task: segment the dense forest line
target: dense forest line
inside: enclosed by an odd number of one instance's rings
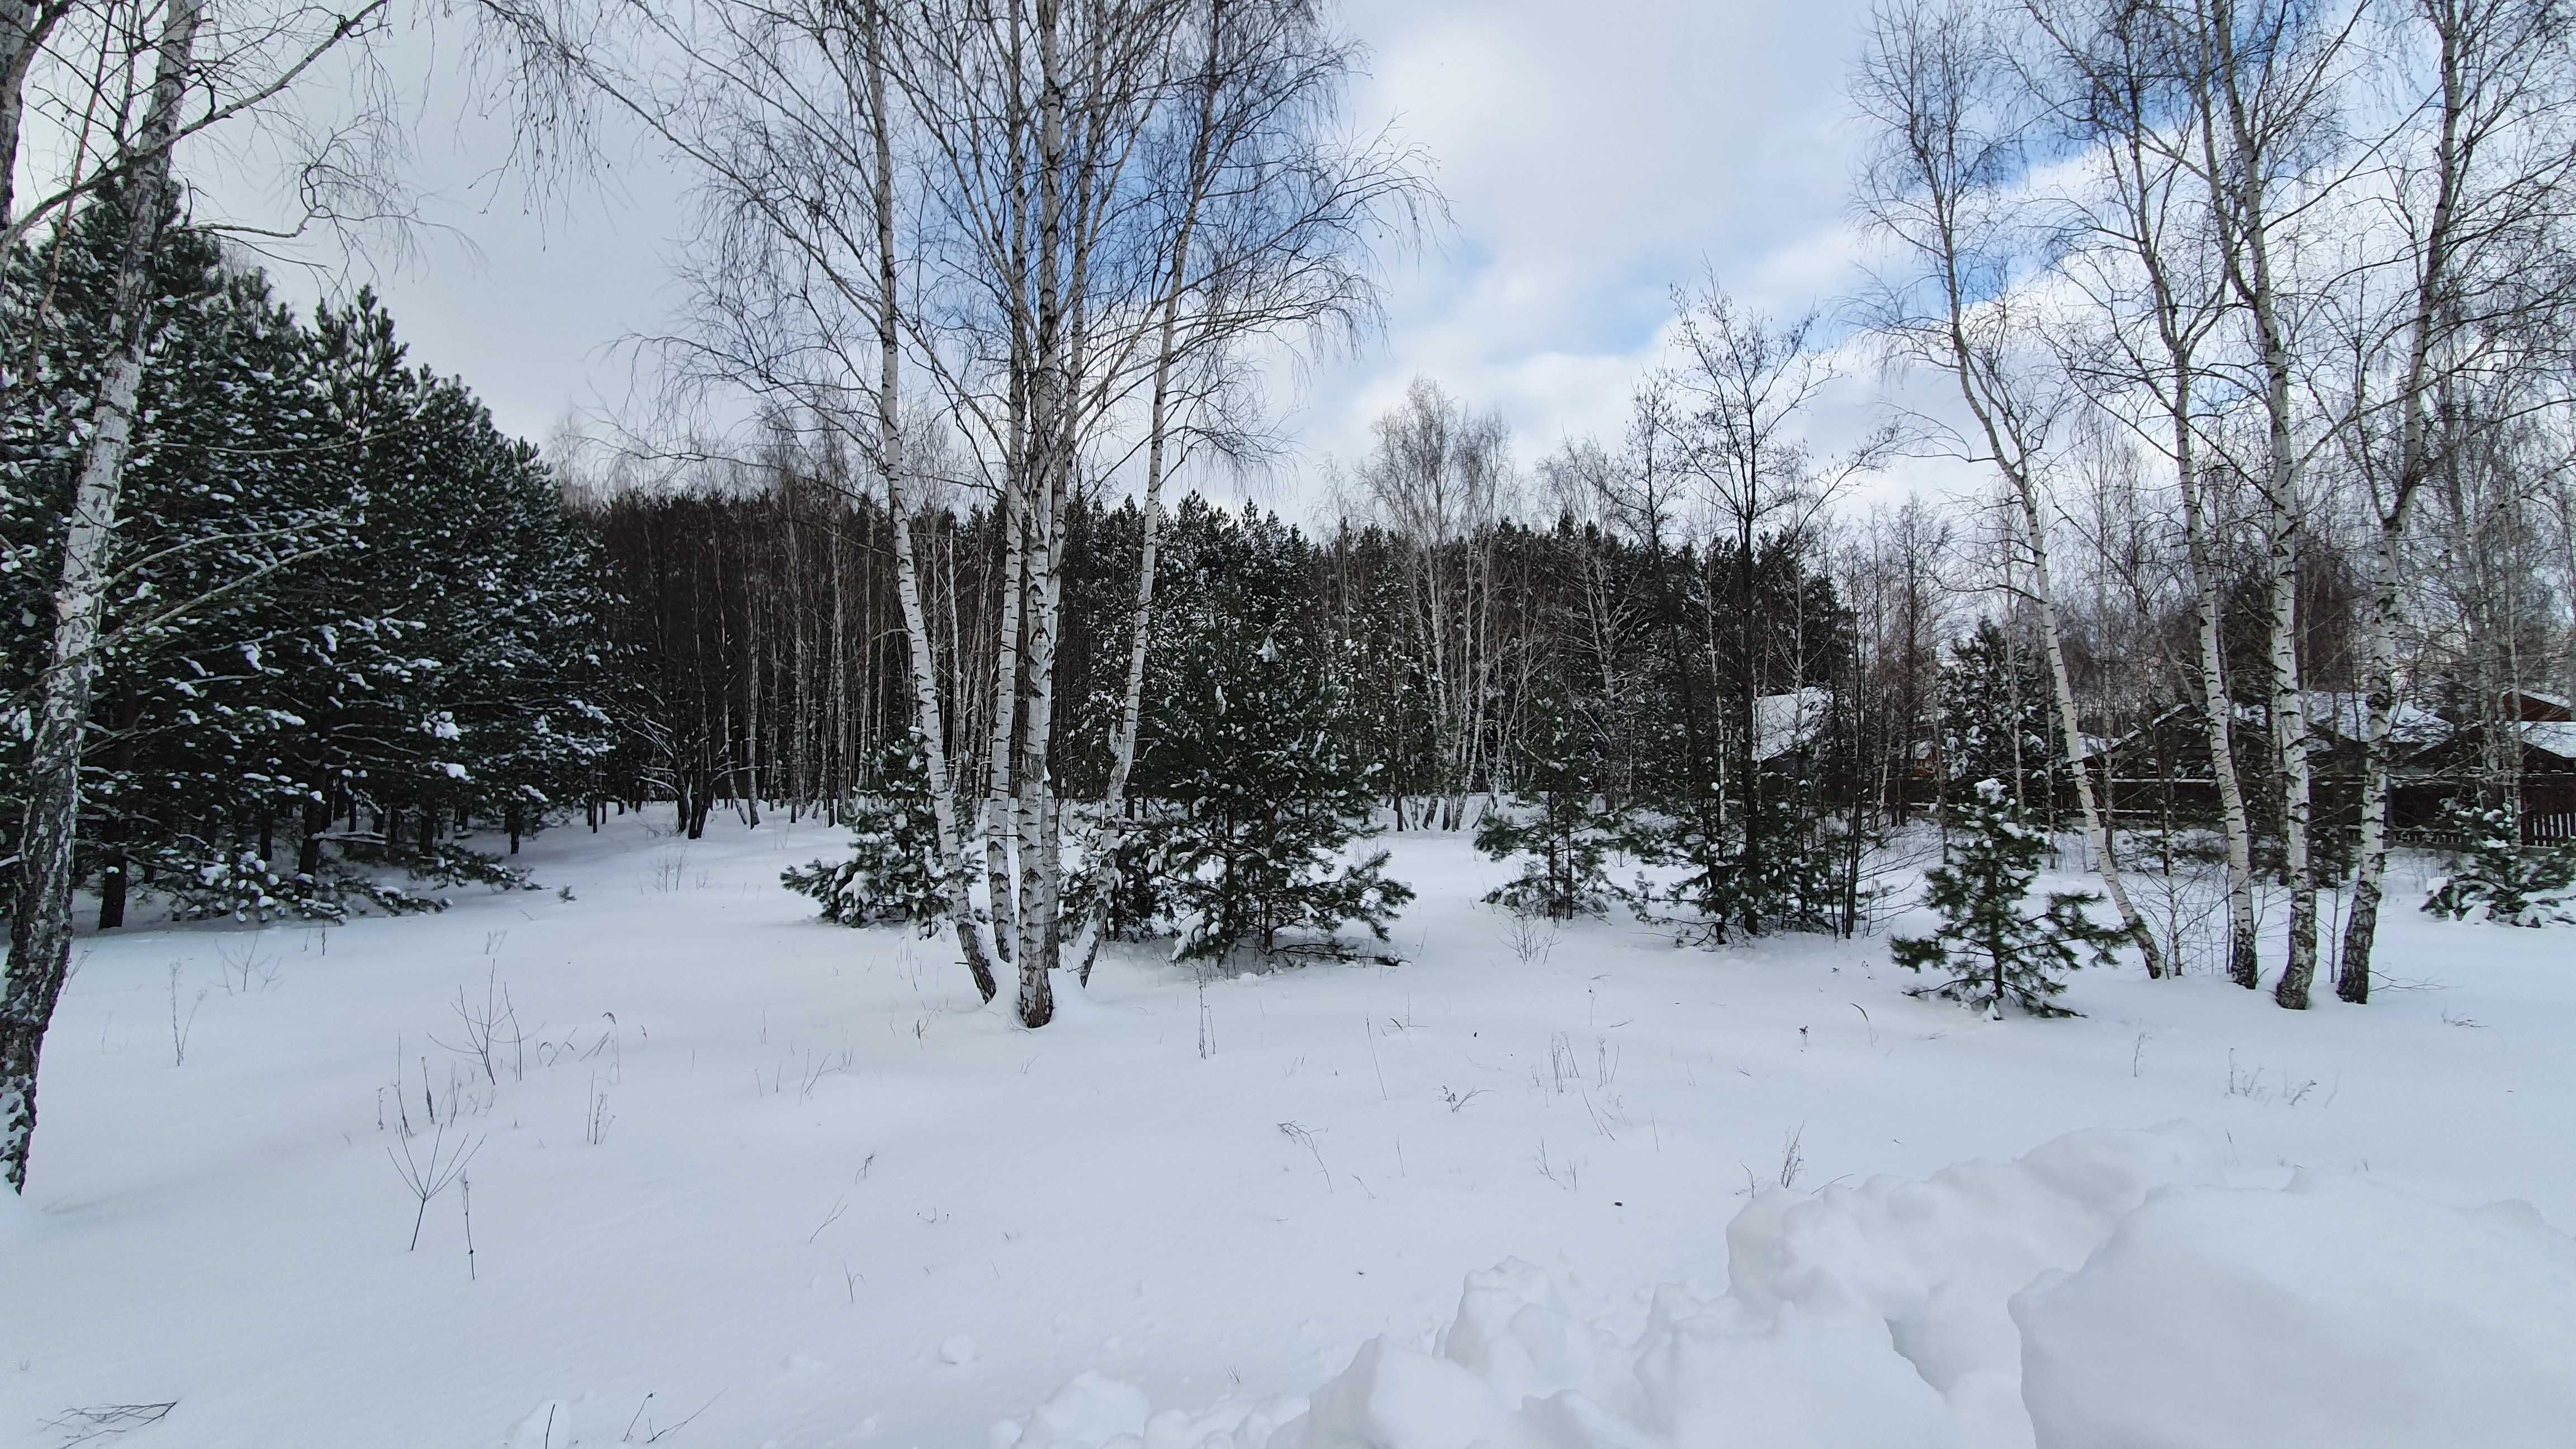
[[[434,906],[436,886],[521,880],[505,861],[527,832],[652,808],[693,838],[716,810],[853,818],[921,768],[888,511],[844,458],[783,427],[754,456],[641,485],[502,437],[462,385],[407,366],[391,321],[369,297],[300,320],[210,238],[186,232],[156,270],[169,321],[146,403],[155,425],[131,472],[133,562],[113,600],[84,795],[82,868],[106,928],[140,887],[184,915],[310,915]],[[2040,820],[2070,826],[2075,808],[2033,615],[1990,520],[1917,497],[1860,511],[1804,491],[1776,516],[1655,471],[1657,431],[1676,428],[1669,384],[1641,392],[1636,430],[1619,454],[1577,443],[1524,468],[1503,426],[1424,382],[1379,424],[1380,446],[1309,526],[1188,494],[1158,531],[1162,578],[1126,816],[1189,804],[1257,755],[1240,731],[1327,713],[1352,811],[1393,828],[1466,828],[1506,803],[1577,791],[1623,851],[1656,852],[1601,821],[1696,821],[1700,933],[1867,929],[1879,878],[1921,857],[1901,833],[1991,777]],[[2136,474],[2105,466],[2084,493],[2090,547],[2062,557],[2060,628],[2095,785],[2128,853],[2204,864],[2221,820],[2194,718],[2191,602],[2140,587],[2162,525]],[[2528,800],[2523,830],[2554,835],[2571,802],[2547,752],[2478,748],[2563,698],[2567,634],[2544,597],[2532,614],[2440,603],[2423,599],[2400,822],[2419,844],[2457,843],[2441,807],[2453,797]],[[1098,803],[1107,792],[1145,514],[1104,487],[1068,500],[1049,772],[1066,799]],[[1024,740],[992,729],[1006,550],[995,511],[972,502],[912,517],[953,770],[1005,781]],[[2300,655],[2317,718],[2317,854],[2349,872],[2359,812],[2351,560],[2322,530],[2305,557]],[[8,295],[64,408],[96,383],[98,279],[116,218],[105,206],[18,259]],[[42,548],[61,529],[67,459],[43,413],[9,436],[10,685],[23,698],[42,657]],[[2220,631],[2258,847],[2278,872],[2282,804],[2269,762],[2263,554],[2244,543],[2231,552]],[[1247,650],[1266,661],[1263,708],[1220,726],[1212,704]],[[2178,965],[2212,960],[2213,938],[2178,898],[2160,925]],[[2461,499],[2461,553],[2511,532]],[[1130,901],[1116,924],[1135,929],[1155,913]]]

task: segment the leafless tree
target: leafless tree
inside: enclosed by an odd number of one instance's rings
[[[369,37],[382,16],[384,0],[371,0],[346,14],[301,8],[237,14],[206,0],[169,0],[122,18],[149,31],[147,88],[110,109],[106,68],[132,49],[104,12],[87,12],[88,36],[97,49],[85,92],[99,108],[83,122],[83,146],[59,171],[67,178],[19,217],[4,241],[13,246],[25,225],[115,181],[112,199],[124,223],[109,309],[112,344],[82,439],[56,587],[51,647],[35,688],[33,732],[5,981],[0,984],[0,1173],[14,1191],[24,1188],[42,1041],[67,971],[83,754],[104,642],[103,613],[114,568],[125,467],[135,442],[138,400],[156,325],[149,266],[166,230],[178,222],[185,187],[173,161],[178,140],[237,117],[258,116],[326,56]],[[17,106],[21,92],[0,97],[0,110]],[[7,127],[19,125],[20,112],[9,108]],[[221,43],[204,43],[210,24]]]
[[[1330,121],[1355,52],[1308,7],[1288,0],[917,0],[799,0],[787,6],[718,0],[670,8],[613,0],[586,7],[493,0],[540,78],[578,87],[637,118],[698,176],[704,222],[689,274],[695,304],[665,350],[677,378],[698,392],[774,400],[874,463],[877,495],[891,508],[918,729],[930,756],[948,908],[970,971],[988,998],[1015,967],[1014,1009],[1027,1026],[1052,1018],[1055,968],[1087,972],[1097,936],[1092,905],[1065,901],[1066,804],[1052,772],[1067,514],[1075,498],[1140,474],[1147,515],[1111,789],[1114,807],[1133,757],[1164,482],[1195,450],[1242,451],[1258,428],[1245,348],[1342,336],[1371,318],[1370,245],[1415,219],[1428,197],[1415,155],[1382,136],[1342,137]],[[924,495],[953,488],[988,497],[1002,537],[997,603],[980,637],[943,637],[917,530]]]
[[[1818,403],[1842,375],[1837,360],[1820,342],[1818,313],[1777,321],[1737,302],[1711,277],[1695,288],[1676,290],[1675,359],[1662,375],[1675,406],[1668,415],[1670,455],[1681,476],[1691,482],[1708,523],[1712,576],[1701,644],[1715,678],[1727,682],[1719,797],[1738,797],[1744,860],[1761,863],[1767,852],[1762,698],[1782,684],[1801,713],[1807,707],[1796,665],[1770,657],[1758,605],[1757,575],[1764,547],[1801,551],[1823,545],[1819,526],[1832,503],[1858,478],[1883,466],[1902,440],[1898,425],[1885,425],[1842,454],[1820,453],[1806,434]],[[1802,733],[1812,722],[1796,718],[1787,727]]]
[[[1410,591],[1416,655],[1437,737],[1438,828],[1455,831],[1464,824],[1467,801],[1487,765],[1483,752],[1489,735],[1487,714],[1503,664],[1491,610],[1493,581],[1492,530],[1509,512],[1518,486],[1506,428],[1497,414],[1472,412],[1430,380],[1416,378],[1400,404],[1374,421],[1375,448],[1355,473],[1363,507],[1413,550],[1416,562]]]
[[[2047,493],[2076,396],[2044,343],[2042,301],[2025,289],[2034,265],[2031,235],[2014,214],[2029,155],[2025,137],[2032,115],[1985,15],[1961,4],[1880,11],[1853,87],[1878,139],[1858,183],[1861,212],[1898,255],[1875,282],[1870,305],[1872,325],[1900,361],[1938,369],[1952,377],[1974,426],[1961,451],[1996,468],[2018,519],[2018,547],[2054,694],[2063,763],[2072,776],[2082,823],[2096,870],[2151,975],[2164,974],[2160,947],[2128,896],[2095,790],[2067,659],[2049,552],[2054,509]]]
[[[2062,333],[2067,361],[2106,411],[2167,460],[2180,507],[2195,625],[2195,682],[2225,851],[2229,976],[2248,990],[2259,984],[2250,820],[2236,757],[2235,712],[2222,645],[2222,577],[2214,551],[2213,480],[2200,436],[2214,407],[2205,356],[2226,313],[2223,270],[2199,169],[2207,154],[2185,96],[2178,29],[2155,9],[2118,3],[2029,5],[2029,61],[2018,69],[2064,141],[2076,148],[2084,179],[2058,196],[2066,233],[2060,273],[2082,297],[2090,316]]]
[[[2344,293],[2349,368],[2348,439],[2371,525],[2363,622],[2364,777],[2355,883],[2336,988],[2346,1001],[2367,1001],[2387,847],[2393,723],[2400,700],[2397,656],[2405,537],[2417,500],[2433,477],[2470,461],[2444,456],[2461,432],[2456,405],[2446,427],[2444,403],[2486,402],[2471,430],[2511,433],[2531,413],[2533,364],[2548,365],[2572,305],[2565,220],[2576,190],[2576,65],[2566,7],[2543,0],[2422,0],[2395,8],[2379,38],[2376,73],[2397,118],[2380,144],[2372,210],[2358,230],[2366,261]]]

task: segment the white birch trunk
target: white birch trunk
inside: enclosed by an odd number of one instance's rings
[[[100,663],[98,653],[122,488],[151,334],[150,261],[178,208],[169,161],[202,18],[201,0],[170,0],[158,37],[154,79],[126,194],[131,211],[117,270],[112,313],[119,346],[105,369],[72,501],[59,582],[54,595],[55,627],[48,667],[42,679],[30,752],[19,879],[12,906],[5,981],[0,983],[0,1173],[11,1190],[23,1193],[37,1106],[37,1079],[42,1043],[68,969],[83,750]]]
[[[2054,599],[2044,521],[2033,486],[2026,476],[2016,479],[2016,491],[2030,536],[2033,593],[2040,614],[2043,649],[2051,680],[2063,757],[2073,774],[2081,823],[2099,875],[2128,935],[2139,948],[2150,977],[2162,977],[2165,965],[2150,929],[2130,899],[2114,855],[2106,820],[2096,802],[2063,648],[2061,623]]]
[[[897,564],[897,590],[908,642],[916,720],[925,753],[933,809],[935,845],[951,923],[981,999],[989,1002],[998,992],[991,942],[973,911],[960,841],[956,784],[947,755],[936,668],[909,517],[902,500],[899,397],[898,270],[894,228],[893,166],[883,58],[883,4],[871,3],[868,13],[867,56],[876,165],[875,190],[879,289],[877,323],[880,357],[877,403],[876,458],[887,502]]]
[[[1180,303],[1188,284],[1188,266],[1200,210],[1208,185],[1208,161],[1218,79],[1218,2],[1211,0],[1208,39],[1209,60],[1189,169],[1189,202],[1176,229],[1169,284],[1163,301],[1148,418],[1147,456],[1135,605],[1119,713],[1113,732],[1111,773],[1104,793],[1091,866],[1095,885],[1072,952],[1079,982],[1087,987],[1104,931],[1110,900],[1122,883],[1117,858],[1124,841],[1126,795],[1141,732],[1141,705],[1157,576],[1162,515],[1161,492],[1166,472],[1171,377]]]
[[[2228,922],[2228,973],[2233,983],[2250,990],[2260,985],[2253,895],[2250,824],[2233,748],[2233,705],[2225,678],[2221,632],[2221,599],[2210,551],[2205,499],[2200,483],[2191,476],[2195,456],[2190,444],[2190,423],[2177,413],[2177,431],[2189,561],[2194,583],[2198,663],[2205,708],[2204,730],[2221,817],[2225,851]]]
[[[1015,436],[997,520],[1005,542],[1002,603],[998,617],[986,787],[979,821],[990,919],[999,955],[1005,963],[1014,959],[1016,922],[1011,866],[1014,829],[1012,813],[1013,741],[1019,703],[1020,637],[1024,615],[1027,456],[1025,439]]]
[[[1027,645],[1029,683],[1018,780],[1019,826],[1018,1015],[1022,1025],[1033,1029],[1049,1024],[1054,1013],[1052,963],[1055,923],[1045,907],[1049,853],[1040,847],[1052,816],[1047,761],[1057,620],[1056,559],[1061,531],[1061,496],[1071,464],[1067,433],[1072,403],[1064,373],[1067,349],[1060,257],[1063,237],[1067,151],[1060,29],[1061,5],[1055,0],[1037,0],[1034,10],[1039,63],[1037,288],[1028,458]]]

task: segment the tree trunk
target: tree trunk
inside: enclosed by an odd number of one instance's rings
[[[887,502],[897,564],[897,590],[909,649],[917,730],[925,753],[933,808],[935,844],[949,915],[969,972],[983,1001],[991,1001],[998,992],[989,946],[973,912],[959,844],[955,783],[949,764],[928,621],[922,605],[915,548],[900,489],[898,262],[894,236],[893,165],[883,57],[883,0],[872,0],[867,13],[866,57],[876,168],[874,191],[879,293],[876,319],[880,356],[876,415],[875,459]]]
[[[1105,927],[1110,900],[1121,884],[1117,858],[1125,835],[1127,789],[1139,740],[1142,695],[1159,558],[1162,487],[1166,471],[1171,378],[1180,301],[1188,285],[1188,268],[1200,203],[1207,190],[1209,146],[1219,82],[1219,21],[1223,0],[1210,0],[1207,71],[1192,149],[1187,206],[1175,234],[1170,283],[1164,298],[1148,418],[1147,456],[1135,607],[1120,706],[1112,739],[1112,768],[1104,795],[1092,869],[1096,885],[1073,952],[1078,980],[1087,987]]]
[[[129,214],[112,303],[119,348],[106,366],[73,498],[55,604],[55,630],[30,747],[19,882],[12,905],[5,989],[0,987],[0,1171],[13,1191],[24,1192],[42,1042],[68,969],[83,746],[100,665],[98,649],[119,505],[151,331],[150,261],[178,206],[168,164],[202,13],[200,0],[170,0],[158,39],[154,81],[126,196]]]
[[[2053,595],[2043,521],[2032,485],[2024,478],[2017,489],[2026,526],[2030,529],[2034,592],[2041,617],[2042,640],[2060,726],[2062,752],[2073,775],[2080,817],[2099,875],[2129,937],[2138,948],[2151,979],[2163,976],[2166,964],[2148,926],[2131,901],[2112,848],[2111,836],[2097,805],[2064,653],[2061,626]]]
[[[2250,990],[2259,987],[2260,971],[2254,908],[2250,823],[2233,750],[2233,701],[2225,679],[2221,627],[2221,599],[2209,542],[2203,486],[2189,475],[2193,455],[2186,443],[2180,455],[2186,471],[2182,482],[2188,551],[2195,592],[2195,620],[2201,688],[2205,704],[2204,731],[2221,817],[2225,851],[2228,928],[2227,971],[2234,984]],[[2188,439],[2189,423],[2177,423],[2177,434]]]
[[[2396,700],[2393,639],[2398,613],[2397,551],[2403,515],[2386,518],[2373,544],[2362,644],[2367,683],[2367,715],[2364,725],[2362,790],[2354,888],[2345,925],[2336,992],[2342,1000],[2359,1005],[2368,1002],[2372,958],[2386,862],[2392,730]]]

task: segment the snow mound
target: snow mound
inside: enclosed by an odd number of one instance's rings
[[[2441,1207],[2368,1182],[2301,1175],[2283,1192],[2208,1191],[2159,1197],[2130,1216],[2076,1274],[2043,1276],[2012,1303],[2023,1334],[2024,1397],[2040,1443],[2138,1449],[2218,1443],[2328,1445],[2341,1449],[2447,1444],[2564,1446],[2576,1424],[2576,1245],[2523,1204],[2470,1211]]]
[[[2301,1178],[2274,1192],[2223,1188],[2220,1154],[2191,1128],[2073,1133],[2008,1164],[1962,1163],[1925,1178],[1756,1196],[1727,1227],[1731,1283],[1715,1301],[1658,1288],[1640,1333],[1625,1339],[1571,1311],[1546,1273],[1514,1260],[1468,1278],[1455,1320],[1425,1348],[1372,1339],[1343,1372],[1305,1397],[1229,1400],[1203,1412],[1154,1411],[1140,1390],[1091,1374],[1075,1380],[1030,1416],[994,1426],[993,1449],[1642,1449],[1652,1446],[2023,1446],[2082,1449],[2216,1444],[2541,1444],[2576,1420],[2576,1247],[2522,1207],[2460,1212],[2363,1182]]]

